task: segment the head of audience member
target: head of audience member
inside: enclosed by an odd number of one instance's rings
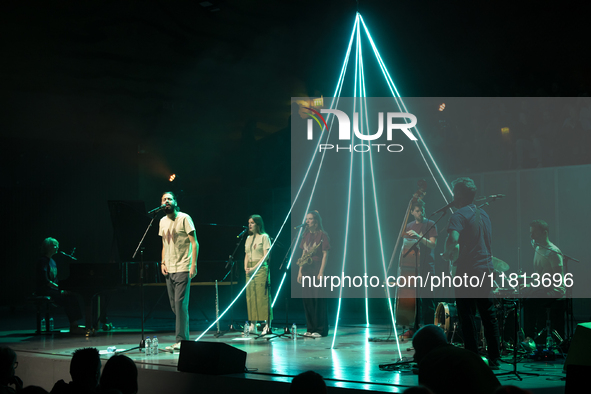
[[[70,365],[70,374],[73,382],[78,386],[95,389],[98,386],[101,369],[101,362],[99,352],[96,348],[82,348],[84,349],[79,349],[74,352]]]
[[[44,240],[42,244],[42,254],[47,257],[50,258],[56,254],[58,253],[59,247],[59,243],[55,238],[49,237],[45,239]]]
[[[133,360],[125,355],[113,355],[106,363],[100,379],[100,387],[102,391],[113,390],[117,390],[124,394],[135,394],[138,390],[138,370]]]
[[[474,182],[471,178],[465,177],[460,177],[453,181],[452,185],[454,197],[455,207],[459,208],[463,207],[472,203],[475,197],[477,189]]]
[[[48,394],[50,393],[46,390],[39,386],[35,386],[31,385],[26,387],[18,392],[20,394]]]
[[[413,337],[412,341],[415,351],[414,358],[415,362],[420,363],[423,358],[431,351],[439,346],[447,344],[447,339],[445,333],[440,327],[431,324],[424,326],[417,331]]]
[[[15,375],[15,371],[17,364],[17,357],[15,352],[11,348],[7,347],[0,347],[0,384],[6,385],[11,384],[13,379]]]
[[[302,373],[293,378],[290,387],[290,394],[327,394],[327,388],[322,376],[317,373],[313,371],[308,371],[303,373]]]

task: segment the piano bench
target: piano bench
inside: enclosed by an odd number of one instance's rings
[[[51,312],[55,307],[52,298],[49,296],[45,296],[33,295],[28,298],[29,302],[33,303],[36,307],[36,330],[35,334],[40,335],[45,334],[49,334],[53,331],[50,331],[50,324]],[[46,322],[46,326],[44,331],[41,330],[41,323],[43,316]]]

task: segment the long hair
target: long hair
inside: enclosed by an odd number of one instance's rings
[[[318,211],[316,210],[314,210],[307,213],[313,215],[313,216],[317,223],[317,228],[327,235],[328,237],[328,235],[324,229],[323,227],[322,220],[322,219]],[[309,232],[309,230],[310,229],[306,228],[306,232]]]
[[[255,223],[257,225],[259,234],[263,235],[267,234],[265,231],[264,224],[263,220],[261,216],[256,214],[254,214],[250,216],[249,219],[252,219]]]

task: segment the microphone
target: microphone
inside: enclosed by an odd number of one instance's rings
[[[306,225],[306,223],[301,223],[303,224],[294,227],[294,229],[299,229],[297,228],[305,227]]]
[[[149,215],[153,213],[155,213],[165,208],[166,206],[166,204],[162,204],[160,207],[150,210],[147,214]]]
[[[72,252],[72,255],[70,255],[62,251],[60,251],[60,253],[72,259],[73,260],[77,261],[77,258],[74,257]]]
[[[246,231],[247,233],[248,229],[247,227],[244,227],[243,231],[236,237],[238,238],[242,237],[245,233]]]
[[[450,208],[454,206],[455,200],[453,200],[445,206],[441,208],[430,215],[432,216],[441,212],[443,212]]]
[[[506,195],[502,194],[496,194],[488,196],[488,198],[494,199],[498,199],[506,197]]]

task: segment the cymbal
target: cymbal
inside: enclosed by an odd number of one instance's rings
[[[494,269],[500,272],[504,272],[510,269],[509,264],[493,256],[492,259]]]

